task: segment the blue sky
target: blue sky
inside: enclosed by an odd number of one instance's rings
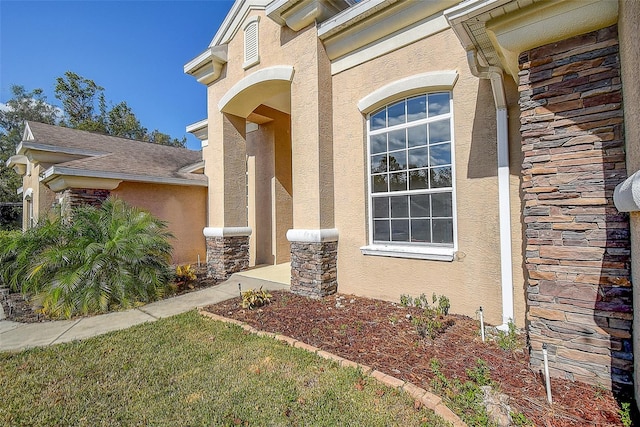
[[[194,78],[183,73],[183,65],[206,49],[234,1],[203,0],[199,1],[108,1],[22,1],[0,0],[0,102],[4,103],[11,98],[10,86],[15,84],[22,85],[28,90],[39,88],[43,89],[50,104],[60,105],[54,94],[55,80],[67,71],[72,71],[104,87],[107,101],[114,104],[125,100],[148,130],[157,129],[174,137],[188,136],[188,148],[200,149],[200,142],[185,131],[185,126],[206,118],[206,87],[196,82]]]

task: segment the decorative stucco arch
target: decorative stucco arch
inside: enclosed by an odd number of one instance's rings
[[[291,84],[294,74],[294,70],[293,66],[274,66],[259,70],[253,73],[239,81],[228,90],[218,103],[218,107],[221,112],[232,114],[236,116],[246,118],[257,107],[261,104],[277,104],[270,106],[288,113],[290,110],[290,96],[286,96],[287,100],[280,99],[283,94],[290,95]]]

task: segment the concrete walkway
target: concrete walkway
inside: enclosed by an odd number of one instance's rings
[[[69,320],[34,323],[21,323],[4,320],[0,320],[0,351],[16,351],[28,348],[55,344],[92,337],[116,330],[126,329],[131,326],[186,312],[190,310],[223,301],[239,295],[239,283],[243,290],[262,287],[266,290],[289,290],[289,285],[288,281],[277,279],[270,275],[270,270],[264,269],[270,280],[263,279],[257,268],[251,272],[250,276],[240,273],[232,275],[230,279],[222,283],[203,290],[197,291],[151,303],[135,309]]]

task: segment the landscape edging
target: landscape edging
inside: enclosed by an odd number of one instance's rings
[[[293,347],[306,350],[328,360],[333,360],[341,366],[346,367],[359,368],[363,374],[368,376],[391,388],[401,390],[420,402],[423,405],[431,410],[446,421],[451,423],[456,427],[468,427],[465,423],[452,411],[443,403],[440,397],[426,390],[415,385],[379,371],[375,370],[368,366],[354,362],[285,335],[261,331],[244,322],[218,315],[207,311],[200,307],[197,308],[200,315],[219,321],[236,325],[242,328],[246,331],[262,337],[269,337],[285,343]]]

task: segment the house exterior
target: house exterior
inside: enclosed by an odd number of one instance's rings
[[[200,259],[205,260],[203,228],[205,224],[207,178],[203,173],[203,166],[200,152],[127,139],[62,127],[27,121],[22,142],[17,146],[17,154],[9,159],[8,165],[23,176],[23,186],[19,190],[23,196],[23,229],[32,227],[40,217],[58,205],[63,214],[78,204],[100,205],[110,194],[143,209],[168,223],[168,227],[175,237],[173,242],[173,263],[195,263]]]
[[[183,68],[207,88],[208,117],[188,128],[203,140],[204,173],[209,179],[206,236],[209,275],[222,278],[253,265],[291,263],[291,290],[318,297],[337,291],[398,301],[401,294],[449,296],[453,311],[473,316],[482,305],[487,321],[504,328],[511,320],[528,331],[532,368],[541,368],[543,343],[548,345],[552,375],[618,388],[633,384],[632,283],[640,268],[633,254],[638,252],[637,242],[631,237],[638,224],[638,204],[632,174],[640,168],[638,104],[638,2],[620,0],[547,1],[527,0],[408,1],[394,0],[237,0],[207,48]]]

